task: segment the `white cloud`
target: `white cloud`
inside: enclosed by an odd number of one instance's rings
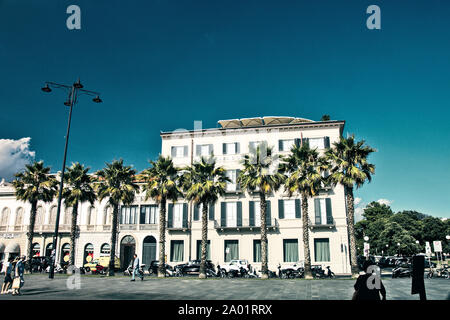
[[[380,199],[376,201],[380,204],[384,204],[388,206],[390,206],[393,202],[392,200],[384,199]]]
[[[354,200],[354,205],[357,206],[359,205],[357,204],[360,204],[362,200],[362,198],[356,197]]]
[[[8,181],[10,181],[14,178],[14,174],[23,169],[29,162],[33,160],[35,156],[35,152],[29,149],[31,137],[26,137],[17,140],[9,139],[0,139],[0,179],[3,178]]]

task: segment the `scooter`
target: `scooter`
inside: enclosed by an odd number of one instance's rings
[[[324,270],[320,267],[313,268],[312,271],[313,277],[317,279],[331,278],[335,278],[335,276],[334,272],[331,271],[330,266],[327,266],[327,271]]]
[[[409,277],[411,277],[412,272],[410,268],[408,267],[396,266],[392,271],[392,278]]]

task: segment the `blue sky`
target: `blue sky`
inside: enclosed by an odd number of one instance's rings
[[[141,171],[159,154],[161,143],[159,132],[180,128],[192,129],[194,120],[202,120],[205,127],[215,127],[219,119],[272,115],[304,117],[317,120],[324,114],[330,114],[332,119],[347,120],[345,132],[353,133],[379,151],[369,159],[377,166],[373,181],[357,191],[361,206],[373,200],[389,199],[394,210],[413,209],[436,216],[450,217],[449,129],[450,103],[450,4],[445,0],[392,1],[273,1],[158,0],[139,1],[26,1],[0,0],[0,137],[7,146],[2,156],[0,143],[0,162],[6,163],[11,148],[44,160],[55,171],[60,170],[68,110],[64,105],[65,93],[54,90],[49,96],[39,90],[45,80],[71,84],[79,76],[87,89],[101,92],[104,103],[95,105],[86,97],[81,98],[73,114],[68,161],[80,161],[95,170],[102,168],[105,162],[121,157]],[[68,30],[66,8],[73,3],[81,7],[81,30]],[[381,30],[368,30],[366,8],[373,3],[381,7]],[[21,162],[13,157],[12,166]]]

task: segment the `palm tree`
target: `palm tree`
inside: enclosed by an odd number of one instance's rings
[[[72,216],[70,240],[70,265],[75,265],[75,240],[77,232],[77,225],[78,207],[81,202],[89,202],[92,206],[96,199],[96,194],[92,186],[92,181],[91,176],[88,175],[89,168],[85,168],[81,163],[73,163],[64,176],[65,187],[63,191],[64,202],[66,207],[72,207]]]
[[[109,266],[109,275],[114,277],[116,242],[118,231],[119,204],[128,205],[132,204],[135,198],[135,193],[139,190],[139,186],[134,181],[136,171],[130,166],[124,166],[122,158],[119,160],[115,160],[111,163],[107,163],[105,168],[97,172],[98,180],[97,191],[99,200],[101,201],[106,198],[113,209],[111,233],[111,246]]]
[[[201,260],[199,274],[199,278],[203,279],[206,278],[206,265],[207,245],[208,207],[214,205],[218,199],[218,197],[225,194],[226,186],[226,182],[231,180],[225,176],[225,169],[221,167],[216,167],[214,156],[213,155],[208,159],[202,157],[199,162],[195,162],[191,167],[184,168],[184,172],[181,183],[183,189],[186,193],[186,199],[194,202],[194,205],[202,204],[202,231],[201,254]]]
[[[277,191],[284,181],[284,175],[282,174],[274,167],[277,163],[272,156],[272,148],[268,147],[266,143],[261,143],[256,149],[255,151],[245,155],[243,161],[243,169],[239,174],[237,181],[240,185],[242,189],[248,192],[258,192],[260,199],[261,254],[261,271],[263,280],[268,278],[267,237],[266,207],[267,209],[266,197],[271,193]]]
[[[366,180],[371,181],[371,175],[375,173],[375,166],[367,161],[368,155],[376,150],[368,146],[364,146],[365,140],[355,142],[354,134],[346,138],[341,137],[339,141],[334,143],[331,149],[327,150],[325,155],[329,162],[331,167],[328,179],[332,185],[341,184],[344,188],[346,198],[347,216],[347,222],[350,246],[350,257],[352,274],[354,277],[358,276],[358,271],[356,251],[356,244],[354,222],[354,202],[353,189],[355,184],[357,188],[362,186]]]
[[[15,189],[16,199],[29,202],[31,205],[29,225],[27,236],[28,244],[27,251],[28,263],[31,271],[32,245],[33,245],[34,231],[38,201],[49,202],[53,201],[57,190],[57,180],[50,175],[50,167],[44,167],[43,161],[39,161],[31,164],[27,164],[24,172],[22,172],[15,174],[16,179],[12,182]]]
[[[165,277],[165,244],[166,222],[166,205],[167,201],[175,201],[182,195],[178,187],[178,169],[174,167],[173,162],[170,157],[164,157],[161,154],[156,162],[150,160],[151,167],[143,171],[140,176],[145,182],[143,189],[146,194],[145,196],[146,200],[150,198],[154,199],[160,206],[159,219],[159,254],[158,277]]]
[[[297,192],[301,195],[302,217],[304,254],[305,260],[305,278],[312,278],[311,265],[309,238],[309,226],[308,203],[308,198],[316,195],[322,187],[324,180],[321,173],[326,170],[327,166],[326,160],[320,156],[316,149],[310,149],[309,144],[305,143],[300,146],[295,146],[291,149],[291,153],[286,157],[281,165],[280,171],[286,174],[285,189],[290,197]]]

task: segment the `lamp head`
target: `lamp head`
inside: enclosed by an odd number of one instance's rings
[[[83,85],[81,83],[79,77],[76,83],[74,83],[74,87],[78,89],[84,88],[83,87]]]
[[[98,94],[94,99],[93,97],[93,102],[97,103],[101,103],[103,101],[99,98]]]
[[[48,93],[52,91],[50,87],[49,88],[48,84],[46,84],[45,87],[41,88],[41,90]]]

